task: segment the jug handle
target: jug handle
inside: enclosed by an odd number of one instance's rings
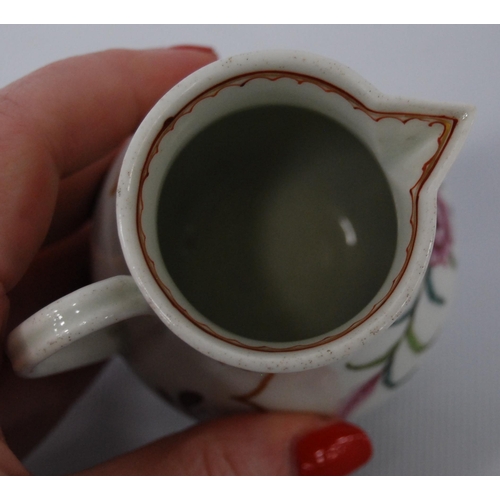
[[[131,276],[115,276],[84,287],[61,298],[37,312],[11,331],[7,338],[6,349],[14,370],[18,375],[29,378],[35,378],[58,373],[101,361],[119,351],[122,343],[119,333],[119,322],[138,316],[154,314]]]

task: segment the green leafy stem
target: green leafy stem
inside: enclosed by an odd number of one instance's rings
[[[439,306],[443,306],[446,302],[445,298],[437,293],[433,282],[432,275],[433,267],[429,267],[426,272],[423,285],[413,305],[391,325],[395,326],[407,321],[407,325],[401,337],[392,345],[388,351],[379,357],[369,362],[361,364],[347,363],[346,368],[353,370],[365,370],[373,368],[377,366],[381,366],[380,379],[382,384],[388,388],[392,389],[402,384],[411,376],[413,372],[407,374],[398,380],[395,380],[393,374],[393,367],[396,356],[401,346],[406,342],[413,353],[418,354],[424,351],[431,345],[432,341],[426,342],[422,342],[418,337],[415,331],[414,322],[416,311],[423,296],[425,294],[431,302]]]

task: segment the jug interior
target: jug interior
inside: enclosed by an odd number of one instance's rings
[[[370,303],[385,282],[394,260],[398,233],[398,224],[393,196],[386,175],[372,152],[349,130],[324,114],[300,106],[264,104],[225,115],[199,131],[186,143],[173,160],[159,192],[156,222],[159,248],[166,269],[178,290],[195,310],[214,325],[241,337],[264,342],[294,342],[325,334],[349,321]]]

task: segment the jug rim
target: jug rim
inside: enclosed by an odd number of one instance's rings
[[[318,367],[345,356],[372,339],[376,334],[394,322],[413,297],[421,282],[428,264],[434,240],[437,208],[437,190],[462,146],[471,125],[474,110],[473,106],[439,104],[384,95],[348,67],[320,56],[298,51],[265,51],[238,55],[211,64],[190,75],[167,93],[149,113],[132,139],[124,160],[117,191],[117,215],[120,239],[124,255],[130,270],[146,300],[170,330],[199,351],[222,362],[254,371],[269,372],[296,371]],[[234,336],[229,336],[194,316],[163,281],[156,270],[157,264],[148,249],[146,234],[149,230],[142,225],[144,207],[149,203],[144,188],[152,160],[158,152],[162,138],[176,127],[177,120],[189,113],[203,100],[212,97],[229,85],[246,85],[253,78],[297,78],[299,86],[306,82],[322,86],[328,92],[336,92],[358,109],[376,121],[391,117],[401,121],[424,120],[430,123],[438,122],[444,126],[438,141],[438,149],[426,165],[422,165],[422,174],[410,191],[412,206],[411,218],[412,234],[403,265],[390,287],[389,292],[360,319],[346,323],[343,327],[314,338],[288,344],[270,342],[265,344]]]

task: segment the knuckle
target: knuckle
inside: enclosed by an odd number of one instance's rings
[[[238,459],[227,444],[211,436],[195,435],[182,444],[181,466],[184,471],[189,471],[189,474],[198,475],[221,476],[238,475],[245,474],[240,464]]]

